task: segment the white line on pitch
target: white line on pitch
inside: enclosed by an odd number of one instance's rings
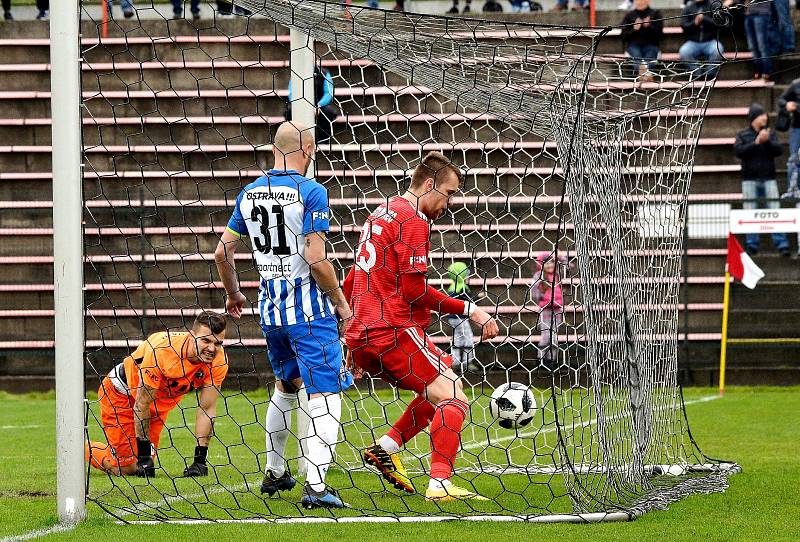
[[[545,434],[554,432],[558,429],[554,427],[546,429],[504,436],[493,439],[491,442],[485,441],[468,443],[462,446],[462,449],[467,450],[486,448],[487,445],[500,443],[510,441],[519,438],[527,438],[534,437],[541,434]],[[688,405],[712,401],[718,399],[720,395],[713,395],[700,398],[695,400],[685,401],[684,404]],[[580,428],[594,425],[598,420],[594,418],[576,425],[574,427]],[[621,414],[607,418],[610,420],[621,418],[623,415]]]
[[[27,429],[31,429],[45,427],[42,425],[32,424],[30,425],[4,425],[0,426],[0,430],[8,430]]]
[[[18,542],[37,538],[59,533],[70,531],[76,527],[76,523],[64,524],[60,523],[51,527],[42,529],[33,530],[23,534],[10,536],[0,539],[0,542]]]
[[[136,505],[134,510],[123,510],[115,515],[119,517],[123,517],[141,512],[151,508],[158,508],[164,505],[171,504],[183,501],[187,503],[191,499],[208,495],[223,493],[234,493],[239,491],[248,490],[250,483],[255,484],[259,483],[260,477],[252,481],[248,481],[243,484],[239,484],[235,486],[214,488],[202,492],[190,493],[186,495],[180,495],[164,497],[156,501],[149,501],[140,503]],[[114,506],[109,504],[108,506]]]

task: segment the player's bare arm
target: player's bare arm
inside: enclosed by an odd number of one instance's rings
[[[155,477],[155,470],[150,439],[151,406],[154,400],[155,396],[157,390],[143,383],[141,387],[137,392],[136,399],[134,406],[134,427],[136,435],[137,447],[137,468],[136,475],[143,477]]]
[[[216,416],[217,403],[221,393],[218,387],[211,385],[201,389],[199,396],[199,402],[196,414],[196,428],[195,432],[198,446],[208,447],[210,439],[213,435],[213,421]]]
[[[227,228],[222,235],[215,251],[215,263],[226,292],[226,311],[233,317],[237,319],[241,317],[242,311],[246,302],[246,298],[240,290],[238,276],[236,270],[234,257],[238,244],[242,242],[240,237]]]
[[[304,256],[309,266],[312,275],[317,284],[330,298],[340,319],[344,321],[352,317],[351,308],[339,283],[335,268],[327,257],[326,236],[324,232],[313,232],[305,236],[305,249]]]
[[[210,440],[213,435],[213,426],[216,415],[217,403],[221,393],[218,387],[210,384],[199,391],[198,406],[196,412],[196,420],[195,433],[197,440],[197,444],[195,449],[194,462],[184,470],[184,476],[206,476],[208,473],[208,467],[206,462]]]
[[[483,340],[488,340],[494,338],[499,334],[499,327],[496,320],[484,310],[478,307],[469,315],[470,320],[480,326],[481,326],[482,332],[481,336]]]

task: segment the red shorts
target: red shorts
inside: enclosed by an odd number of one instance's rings
[[[422,394],[427,386],[453,365],[453,358],[435,345],[420,327],[410,327],[377,335],[371,335],[366,343],[360,342],[347,343],[355,364],[373,377],[378,377],[399,388]]]

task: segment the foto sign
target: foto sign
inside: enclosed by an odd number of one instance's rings
[[[732,210],[730,214],[730,232],[735,234],[758,233],[775,233],[800,232],[800,209],[766,209]]]

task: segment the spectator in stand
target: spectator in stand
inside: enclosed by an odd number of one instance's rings
[[[334,93],[334,83],[330,72],[326,69],[315,66],[314,71],[314,80],[315,100],[317,103],[317,111],[315,140],[318,145],[329,141],[332,134],[332,126],[334,121],[339,115],[338,110],[333,103]],[[286,121],[292,120],[291,112],[292,92],[292,86],[290,81],[285,114]]]
[[[742,161],[742,192],[744,209],[756,209],[758,200],[763,197],[765,206],[769,209],[780,208],[774,159],[783,152],[774,132],[768,128],[768,113],[759,103],[752,103],[748,115],[749,126],[737,133],[734,147],[736,156]],[[772,233],[773,243],[782,256],[786,257],[790,255],[788,238],[782,233]],[[752,255],[757,254],[759,249],[759,234],[747,234],[745,250]]]
[[[778,110],[779,124],[785,124],[777,128],[781,130],[789,130],[790,134],[789,143],[789,156],[787,164],[787,191],[781,197],[787,199],[800,199],[800,187],[798,183],[800,179],[800,116],[797,112],[800,99],[800,78],[793,81],[778,99]],[[783,117],[784,121],[780,122]]]
[[[719,68],[717,63],[723,60],[724,47],[717,38],[719,29],[710,13],[711,7],[709,0],[695,0],[686,4],[681,17],[681,25],[687,41],[679,48],[679,56],[681,60],[687,63],[687,67],[691,72],[692,79],[696,79],[706,77],[710,78],[715,76]],[[696,61],[701,59],[707,62],[700,66]]]
[[[487,0],[482,7],[482,11],[485,13],[493,13],[502,12],[503,8],[501,4],[496,0]],[[528,1],[529,9],[531,9],[530,4]]]
[[[36,5],[38,12],[36,19],[39,20],[47,20],[49,16],[48,14],[49,8],[49,0],[36,0]],[[4,13],[4,21],[13,21],[13,16],[11,12],[11,0],[2,0],[2,6]]]
[[[173,16],[177,19],[182,18],[183,14],[183,8],[184,0],[171,0],[173,8]],[[191,0],[190,5],[190,10],[194,19],[200,19],[200,0]]]
[[[574,4],[571,11],[590,10],[590,0],[574,0]],[[557,0],[557,4],[550,10],[556,12],[562,11],[566,11],[569,9],[568,4],[568,0]]]
[[[777,28],[773,27],[771,34],[773,38],[773,46],[771,50],[772,54],[776,54],[791,53],[795,51],[796,44],[795,39],[795,35],[789,0],[774,0],[770,1],[760,0],[751,0],[751,4],[759,1],[765,3],[771,7],[774,19],[777,23]]]
[[[626,53],[631,57],[632,75],[638,75],[644,80],[652,80],[652,71],[660,53],[660,44],[663,34],[663,20],[661,12],[650,7],[650,0],[635,0],[633,9],[624,16],[621,24],[622,28],[621,33]]]
[[[800,78],[793,81],[778,100],[778,120],[776,129],[783,131],[789,130],[789,156],[787,164],[787,191],[781,195],[781,199],[794,200],[796,208],[800,208],[800,113],[798,113],[798,104],[800,100]],[[800,231],[798,237],[798,250],[797,255],[800,259]]]
[[[753,55],[752,61],[753,63],[754,79],[762,78],[767,81],[770,79],[772,71],[770,36],[774,31],[772,9],[772,3],[765,1],[746,1],[744,24],[748,46]]]
[[[251,11],[239,6],[235,6],[228,1],[224,0],[217,0],[216,4],[217,6],[217,15],[225,17],[230,17],[234,15],[245,16],[253,15]]]
[[[445,13],[450,14],[459,14],[459,0],[453,0],[452,7]],[[471,13],[471,0],[465,0],[465,4],[462,13]]]
[[[453,329],[453,337],[451,349],[451,354],[454,360],[452,367],[457,374],[463,374],[469,371],[477,372],[480,368],[475,360],[474,347],[474,336],[468,316],[451,314],[446,317],[448,322]],[[447,295],[467,302],[474,302],[471,296],[470,288],[467,283],[470,273],[469,267],[464,262],[455,262],[448,267],[448,278],[450,285],[447,289]]]
[[[558,365],[558,330],[563,320],[563,296],[559,265],[566,268],[566,261],[563,257],[556,261],[554,254],[547,252],[539,255],[536,261],[537,266],[530,292],[532,301],[538,305],[539,309],[538,327],[541,333],[538,345],[540,363],[549,370],[555,370]]]
[[[119,0],[119,3],[125,18],[132,18],[134,15],[133,0]],[[112,12],[113,0],[107,0],[108,17],[112,17]]]

